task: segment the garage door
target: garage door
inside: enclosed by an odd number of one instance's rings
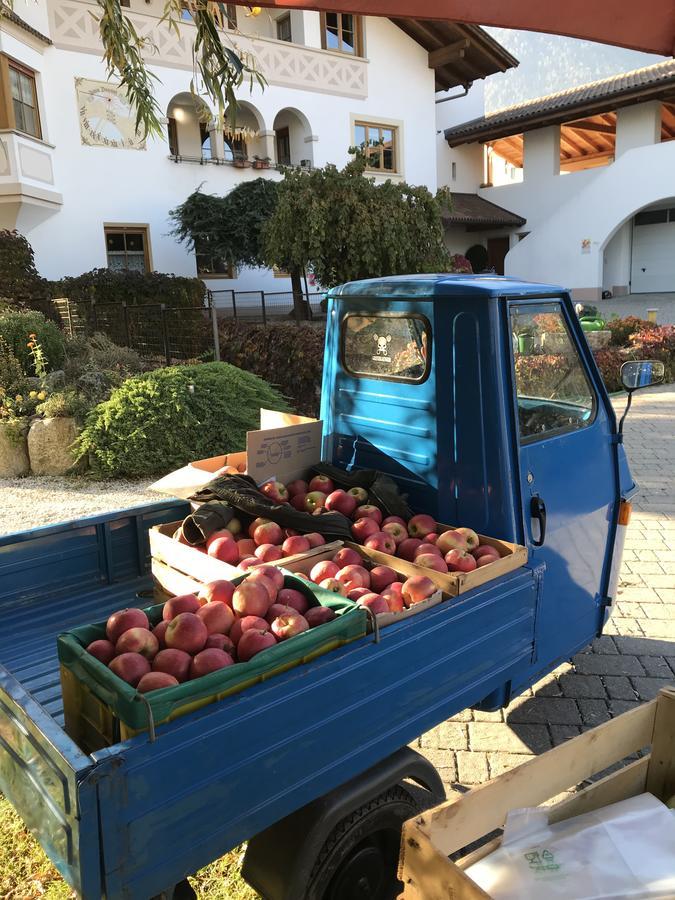
[[[635,216],[633,232],[631,293],[649,292],[675,292],[675,208],[656,210],[647,210]]]

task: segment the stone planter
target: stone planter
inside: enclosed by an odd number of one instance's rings
[[[550,354],[563,353],[569,350],[570,344],[568,336],[565,332],[544,332],[541,336],[543,352]]]
[[[79,429],[74,418],[47,418],[34,420],[28,434],[27,444],[31,471],[36,475],[63,475],[74,471],[76,467],[72,446],[79,434]]]
[[[611,337],[611,330],[597,330],[599,331],[585,332],[585,334],[589,345],[592,350],[596,350],[604,348],[609,344]]]
[[[26,436],[27,429],[22,430],[18,425],[0,424],[0,477],[17,477],[29,474],[30,468]]]

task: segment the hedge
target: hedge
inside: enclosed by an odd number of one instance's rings
[[[154,272],[144,273],[129,271],[115,271],[99,268],[75,277],[66,277],[51,284],[53,297],[66,297],[72,301],[81,301],[94,300],[98,303],[104,304],[125,302],[129,305],[143,305],[163,303],[171,307],[198,307],[203,305],[206,295],[206,285],[199,279]]]
[[[60,329],[37,310],[6,309],[0,313],[0,335],[20,363],[24,373],[29,376],[36,376],[28,344],[31,334],[35,334],[44,354],[48,371],[59,369],[64,362],[64,337]]]

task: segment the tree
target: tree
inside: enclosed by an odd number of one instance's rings
[[[366,161],[362,154],[358,154],[342,171],[331,165],[309,171],[287,170],[278,187],[278,197],[274,212],[263,230],[267,265],[283,265],[291,269],[311,269],[321,286],[328,287],[348,281],[390,275],[419,273],[450,270],[450,262],[443,238],[441,205],[450,201],[445,189],[434,196],[427,188],[389,180],[379,184],[365,174]]]

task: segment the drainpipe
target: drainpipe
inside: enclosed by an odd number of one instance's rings
[[[463,91],[457,94],[435,100],[436,105],[447,102],[452,100],[461,98],[466,96],[473,84],[473,82],[469,82],[463,86]]]

